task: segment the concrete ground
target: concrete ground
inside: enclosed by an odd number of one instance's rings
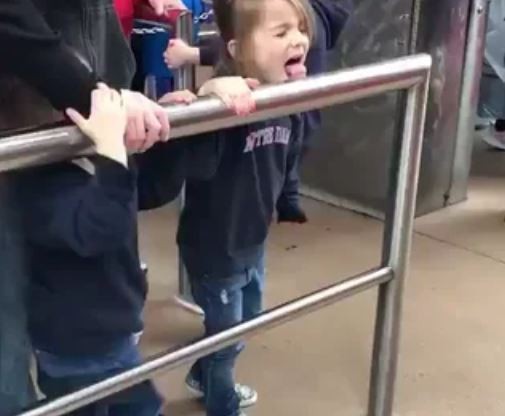
[[[407,286],[396,407],[396,414],[402,416],[501,416],[505,414],[505,321],[502,317],[505,305],[505,154],[479,149],[467,202],[421,218],[416,223],[411,272]],[[259,389],[260,399],[258,405],[248,411],[248,416],[283,415],[297,416],[316,415],[365,415],[376,292],[370,291],[250,340],[238,366],[238,379]],[[374,266],[379,262],[382,226],[381,222],[306,199],[304,204],[311,221],[305,226],[274,226],[269,240],[266,303],[270,307]],[[176,292],[175,211],[174,207],[143,215],[141,222],[141,244],[144,258],[149,262],[151,291],[146,313],[147,329],[142,345],[147,356],[196,338],[201,332],[201,320],[175,305],[172,298]],[[167,400],[166,414],[170,416],[204,416],[203,408],[183,388],[186,367],[159,377],[157,383]]]

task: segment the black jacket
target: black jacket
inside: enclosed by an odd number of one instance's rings
[[[129,170],[115,162],[100,156],[25,170],[16,174],[16,189],[20,202],[30,275],[29,306],[29,320],[30,334],[35,347],[48,352],[65,355],[94,354],[107,351],[132,334],[142,330],[142,314],[147,288],[147,281],[140,268],[137,247],[137,210],[154,208],[169,202],[177,196],[185,179],[197,174],[207,178],[205,159],[210,156],[213,165],[215,145],[209,141],[191,141],[183,140],[160,144],[145,154],[130,160]]]
[[[47,98],[54,107],[61,110],[67,107],[72,107],[82,111],[89,111],[90,99],[90,94],[97,81],[97,76],[83,57],[65,44],[56,28],[52,28],[45,18],[45,12],[51,8],[61,7],[63,1],[35,0],[1,0],[0,5],[0,49],[2,56],[0,63],[0,73],[14,75],[29,84],[43,96]],[[81,5],[81,0],[67,3],[74,3],[73,8],[78,9]],[[79,30],[77,26],[74,30]]]

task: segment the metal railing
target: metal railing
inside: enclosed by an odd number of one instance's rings
[[[431,61],[430,56],[422,54],[327,74],[290,83],[261,88],[253,93],[258,111],[246,117],[237,117],[218,100],[213,98],[202,99],[189,106],[172,106],[165,108],[172,127],[172,137],[181,137],[327,106],[344,103],[397,90],[406,90],[406,104],[403,131],[400,142],[395,146],[391,172],[390,207],[387,213],[382,262],[377,268],[297,299],[265,312],[258,317],[217,334],[151,359],[138,367],[29,411],[21,416],[59,416],[118,392],[169,370],[275,326],[330,305],[340,300],[379,285],[379,291],[368,412],[368,416],[392,416],[394,388],[397,365],[403,287],[408,267],[413,225]],[[12,137],[0,141],[0,171],[46,163],[90,151],[88,142],[73,126]]]
[[[174,298],[177,304],[182,306],[187,310],[198,314],[203,315],[203,310],[199,307],[195,303],[192,295],[189,280],[180,250],[178,248],[178,292]],[[176,90],[187,90],[195,92],[196,87],[195,72],[195,65],[187,64],[175,71],[174,86]],[[176,26],[176,37],[183,40],[189,45],[193,45],[193,35],[194,31],[193,16],[190,12],[180,14]],[[184,209],[185,199],[185,185],[179,194],[179,217]]]

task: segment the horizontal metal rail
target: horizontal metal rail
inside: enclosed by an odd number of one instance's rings
[[[167,115],[171,125],[171,137],[177,138],[239,125],[284,115],[330,106],[401,89],[406,89],[421,82],[431,63],[430,55],[417,55],[376,64],[326,74],[294,82],[260,88],[252,93],[256,103],[256,111],[248,116],[238,117],[219,100],[215,98],[203,98],[190,105],[172,105],[166,107]],[[71,157],[83,152],[90,152],[90,142],[74,127],[63,127],[54,129],[14,136],[0,140],[0,172],[30,166],[52,162]]]
[[[61,398],[39,408],[26,412],[21,416],[59,416],[137,384],[161,373],[177,367],[222,348],[233,344],[247,337],[251,337],[263,331],[302,316],[385,282],[392,277],[392,271],[386,267],[375,271],[368,272],[298,299],[264,313],[258,317],[217,334],[188,345],[157,358],[152,359],[138,367],[81,390],[72,394]]]
[[[422,54],[333,73],[291,83],[263,88],[253,93],[257,106],[257,112],[246,117],[237,117],[217,99],[203,99],[191,105],[167,107],[167,115],[172,125],[172,137],[190,136],[199,133],[356,100],[395,90],[407,90],[403,133],[394,149],[391,168],[390,204],[386,219],[382,265],[374,271],[364,273],[271,310],[252,320],[149,361],[136,368],[27,412],[21,416],[58,416],[115,393],[172,368],[220,349],[269,328],[324,307],[344,298],[379,285],[379,296],[371,377],[368,416],[392,416],[395,380],[397,363],[403,287],[407,272],[413,227],[431,61],[430,56]],[[0,170],[9,170],[74,156],[79,152],[90,151],[87,140],[74,128],[68,127],[7,138],[0,142]]]

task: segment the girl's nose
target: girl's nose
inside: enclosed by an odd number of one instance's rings
[[[292,38],[291,41],[291,46],[296,47],[300,47],[304,46],[308,43],[307,40],[307,36],[300,32],[301,31],[296,31],[296,33],[294,33]]]

